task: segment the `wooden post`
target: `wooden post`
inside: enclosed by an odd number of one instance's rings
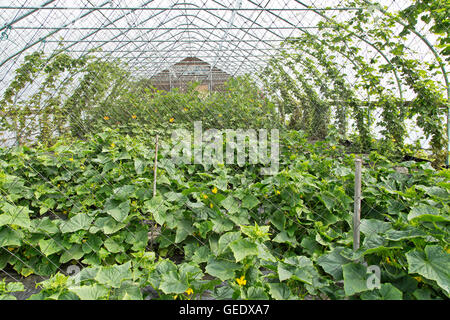
[[[155,152],[154,168],[154,172],[153,189],[153,197],[157,196],[156,195],[156,188],[157,174],[158,156],[158,135],[156,135]]]
[[[355,186],[354,205],[353,228],[353,248],[355,252],[360,246],[360,225],[361,203],[361,182],[362,160],[360,159],[355,159]]]
[[[155,150],[155,156],[154,165],[153,172],[154,170],[153,189],[153,197],[157,196],[156,195],[156,189],[157,175],[158,155],[158,135],[156,135]],[[155,238],[156,226],[157,228],[156,222],[152,222],[151,225],[151,232],[148,234],[151,235],[150,244],[151,249],[153,250],[154,238]]]

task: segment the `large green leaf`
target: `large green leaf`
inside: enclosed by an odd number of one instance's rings
[[[187,236],[192,234],[194,231],[194,227],[192,226],[192,222],[186,219],[184,219],[177,222],[177,227],[176,232],[175,243],[178,243],[186,239]]]
[[[230,247],[233,252],[234,255],[237,262],[241,261],[242,260],[246,257],[250,255],[257,255],[258,253],[258,249],[257,244],[247,239],[239,239],[230,243]]]
[[[330,252],[321,256],[317,260],[317,264],[322,267],[324,271],[332,275],[335,280],[343,280],[343,275],[342,266],[350,262],[350,260],[342,256],[340,253],[344,248],[335,248]]]
[[[46,240],[42,238],[39,242],[40,251],[45,255],[48,256],[55,253],[59,252],[66,249],[59,242],[54,239],[50,239]]]
[[[364,300],[402,300],[403,296],[402,292],[397,288],[391,284],[389,283],[382,283],[380,289],[374,289],[370,291],[363,292],[361,295],[361,299]]]
[[[159,287],[164,293],[169,294],[180,294],[185,292],[189,287],[186,277],[185,277],[177,272],[173,271],[171,271],[166,273],[162,274],[160,285]]]
[[[138,284],[130,281],[125,281],[119,289],[117,289],[116,294],[117,298],[121,300],[142,300],[143,298],[141,290]]]
[[[308,258],[304,256],[295,256],[284,259],[284,261],[279,261],[278,264],[278,269],[277,269],[280,282],[290,279],[292,279],[300,281],[313,286],[313,279],[319,276],[318,272],[314,267],[312,261]]]
[[[253,195],[247,195],[243,198],[242,202],[242,206],[243,208],[252,209],[259,204],[259,200]]]
[[[0,226],[7,225],[15,225],[20,226],[25,228],[29,228],[31,223],[30,220],[29,215],[31,212],[28,207],[22,206],[16,206],[5,202],[1,205],[0,214]]]
[[[292,237],[288,235],[289,234],[285,231],[281,231],[283,232],[278,233],[276,237],[272,240],[273,242],[282,243],[287,243],[294,247],[295,247],[299,244],[298,243],[295,237],[293,235]]]
[[[122,282],[126,280],[132,279],[131,265],[131,261],[127,262],[127,263],[120,265],[107,266],[99,268],[98,272],[95,278],[100,284],[104,284],[115,288],[119,288]]]
[[[251,286],[252,287],[248,287],[246,294],[246,298],[250,300],[268,300],[269,298],[267,294],[265,292],[263,288],[259,287],[255,287]]]
[[[220,259],[213,259],[209,260],[207,265],[205,271],[212,276],[216,277],[223,281],[225,281],[234,278],[235,272],[236,269],[237,271],[240,267],[240,265],[232,262]]]
[[[425,278],[436,281],[439,286],[444,289],[447,295],[450,295],[450,254],[446,253],[439,245],[427,245],[424,251],[416,249],[410,251],[405,254],[408,262],[408,269],[409,273],[417,273]]]
[[[227,232],[220,237],[217,244],[217,250],[213,250],[213,253],[217,255],[219,255],[223,253],[228,247],[230,243],[240,238],[240,232]]]
[[[408,215],[408,220],[411,221],[433,221],[437,222],[441,221],[450,222],[450,219],[448,214],[441,214],[438,208],[435,207],[430,205],[424,204],[420,204],[417,206],[413,207]]]
[[[285,283],[268,283],[270,296],[271,295],[275,300],[287,300],[293,297],[290,289]]]
[[[348,263],[343,266],[344,289],[346,296],[351,296],[357,293],[363,292],[369,290],[367,283],[368,276],[367,272],[367,268],[361,264],[355,263]]]
[[[127,201],[122,202],[115,200],[110,200],[112,199],[106,201],[105,208],[106,212],[111,216],[117,221],[120,222],[124,222],[126,218],[127,218],[130,211],[130,207],[128,199]]]
[[[75,244],[76,245],[72,245],[68,250],[65,250],[61,256],[60,261],[62,263],[66,263],[71,260],[77,260],[81,259],[84,255],[81,245]]]
[[[229,195],[227,198],[222,201],[221,200],[221,204],[231,215],[239,210],[239,203],[232,197],[234,196]]]
[[[104,298],[108,295],[109,289],[102,285],[96,284],[92,284],[94,285],[90,285],[74,287],[69,288],[69,290],[73,292],[82,300],[100,300],[98,299]]]
[[[145,209],[153,215],[153,217],[158,224],[163,225],[166,221],[166,214],[167,208],[164,204],[164,199],[160,196],[156,196],[151,199],[145,202],[144,205]]]
[[[8,227],[2,227],[0,230],[0,247],[15,246],[19,246],[21,245],[21,241],[23,238],[23,232],[19,230],[15,230]]]
[[[87,230],[90,226],[93,220],[93,218],[85,214],[79,213],[74,216],[60,225],[60,229],[62,233],[75,232],[79,230]]]
[[[109,216],[107,217],[103,217],[97,218],[95,222],[95,226],[90,227],[90,232],[95,234],[98,230],[102,230],[106,235],[112,234],[120,230],[125,227],[126,227],[126,224],[117,222],[114,218],[113,218]]]
[[[379,220],[373,219],[362,219],[360,223],[360,230],[363,234],[368,235],[370,235],[374,233],[379,234],[383,234],[390,229],[391,229],[391,225],[390,223]]]
[[[397,241],[408,239],[419,238],[426,238],[427,234],[422,230],[411,226],[408,226],[408,227],[402,230],[392,230],[394,229],[389,230],[385,233],[384,238],[388,240]]]

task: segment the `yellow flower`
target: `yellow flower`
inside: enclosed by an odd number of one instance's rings
[[[212,190],[212,193],[215,194],[219,191],[218,190],[215,186]]]
[[[72,158],[70,158],[69,161],[74,161],[74,159]]]
[[[222,114],[219,114],[218,117],[222,117]]]
[[[104,120],[109,120],[110,118],[108,116],[104,116]]]
[[[278,190],[276,190],[276,194],[279,195],[282,193]]]
[[[168,120],[170,121],[168,122],[173,123],[175,119],[173,117]]]
[[[242,277],[236,279],[236,283],[237,282],[239,286],[244,286],[246,285],[246,281],[244,276],[240,276]]]
[[[212,209],[213,208],[213,204],[211,202],[210,204],[210,208]]]
[[[336,146],[332,146],[332,149],[335,150],[336,148]]]
[[[184,292],[189,295],[193,294],[193,289],[191,288],[189,288]]]
[[[135,119],[138,117],[136,115],[132,115],[132,118]]]
[[[206,199],[209,197],[205,194],[203,194],[203,198]]]
[[[178,296],[179,295],[175,295],[173,299],[176,300]]]
[[[15,249],[11,247],[8,248],[9,251],[13,251]]]
[[[420,283],[421,282],[423,282],[423,280],[421,276],[416,276],[418,277],[412,277],[415,279]]]
[[[189,110],[186,108],[183,109],[185,112]]]
[[[446,249],[446,252],[450,254],[450,247]]]
[[[113,143],[111,143],[111,147],[114,148],[115,146],[115,144]]]

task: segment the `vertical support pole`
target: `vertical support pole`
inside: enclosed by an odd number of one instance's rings
[[[362,164],[362,160],[357,158],[355,161],[355,186],[354,205],[353,228],[353,248],[355,252],[360,246],[360,224],[361,202],[361,178]]]
[[[153,190],[153,197],[157,196],[156,195],[156,188],[157,174],[158,156],[158,135],[156,135],[155,153],[154,170]]]
[[[153,172],[154,173],[153,186],[153,197],[157,196],[156,195],[156,187],[157,175],[158,155],[158,135],[156,135],[155,150],[155,156]],[[154,234],[156,233],[157,227],[156,222],[153,222],[152,226],[151,227],[151,232],[148,234],[151,235],[150,247],[153,249],[154,237],[155,239]]]
[[[450,107],[448,107],[447,110],[447,146],[447,151],[446,164],[447,168],[450,168],[450,148]]]

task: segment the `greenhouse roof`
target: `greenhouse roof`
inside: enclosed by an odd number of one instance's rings
[[[100,55],[125,62],[139,74],[151,76],[188,57],[196,57],[232,75],[255,72],[267,62],[267,58],[276,55],[281,41],[303,34],[317,34],[319,21],[346,21],[351,11],[360,10],[358,6],[343,5],[342,1],[290,0],[193,0],[189,1],[169,0],[107,0],[76,0],[72,1],[50,0],[27,0],[11,2],[2,0],[0,4],[0,28],[2,47],[0,51],[0,74],[2,81],[9,71],[16,68],[24,54],[39,49],[49,53],[61,48],[75,55],[83,55],[93,50],[98,50]],[[385,10],[395,12],[408,6],[410,1],[382,1]],[[359,35],[358,45],[369,55],[376,51],[376,46],[363,36]],[[433,56],[429,50],[421,50],[425,56]],[[421,41],[413,41],[412,46]]]

